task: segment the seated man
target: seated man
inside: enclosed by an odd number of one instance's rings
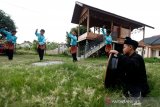
[[[135,51],[138,46],[138,42],[128,37],[127,36],[125,42],[124,40],[123,54],[121,54],[117,51],[115,50],[111,50],[110,53],[116,54],[118,57],[118,69],[123,75],[124,73],[123,84],[124,82],[123,88],[123,92],[126,97],[144,97],[149,93],[149,86],[148,86],[146,73],[145,64],[143,59],[142,56],[141,56],[135,52]]]

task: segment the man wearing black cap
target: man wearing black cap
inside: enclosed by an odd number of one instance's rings
[[[145,97],[149,92],[149,86],[148,86],[146,73],[145,64],[143,59],[142,56],[141,56],[135,52],[135,51],[138,46],[138,42],[128,37],[127,36],[124,42],[123,50],[123,54],[120,54],[119,52],[115,50],[111,50],[110,53],[117,54],[118,58],[118,69],[123,75],[122,82],[124,83],[123,90],[123,94],[127,97]]]

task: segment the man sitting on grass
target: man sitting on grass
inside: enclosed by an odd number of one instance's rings
[[[126,37],[126,41],[125,39],[123,49],[123,54],[121,54],[117,51],[115,50],[111,50],[110,53],[117,54],[119,62],[118,63],[118,70],[122,73],[124,74],[123,79],[124,86],[123,87],[123,94],[127,97],[132,97],[137,98],[143,96],[141,97],[145,97],[149,92],[149,86],[148,86],[146,73],[145,64],[143,59],[142,56],[141,56],[135,52],[135,51],[138,46],[138,42],[128,37]]]

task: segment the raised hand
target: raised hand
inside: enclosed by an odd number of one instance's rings
[[[38,32],[38,29],[36,29],[35,34]]]
[[[113,54],[111,53],[115,54],[118,54],[119,52],[115,50],[110,50],[110,52],[108,53]]]
[[[67,36],[68,34],[68,32],[66,31]]]

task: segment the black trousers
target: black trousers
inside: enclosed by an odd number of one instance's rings
[[[39,49],[37,49],[39,56],[40,60],[43,60],[44,53],[44,49],[37,48]]]
[[[76,54],[78,53],[74,53],[72,54],[73,62],[77,61],[77,57]]]
[[[12,60],[13,58],[13,51],[15,50],[7,49],[6,50],[6,55],[7,55],[9,60]]]

